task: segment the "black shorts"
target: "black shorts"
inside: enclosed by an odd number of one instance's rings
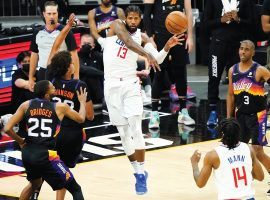
[[[77,162],[85,141],[86,137],[86,135],[84,131],[81,127],[71,127],[61,126],[60,132],[57,136],[56,141],[56,150],[62,161],[70,168],[72,168],[76,166]]]
[[[264,146],[268,144],[266,136],[267,113],[267,112],[268,111],[264,110],[257,113],[251,114],[246,114],[239,112],[236,113],[236,118],[238,121],[241,127],[242,134],[241,135],[241,141],[247,143],[248,143],[251,138],[252,140],[252,144],[255,145],[259,145]]]
[[[52,188],[54,190],[58,190],[64,188],[70,181],[74,179],[73,175],[68,168],[60,159],[56,151],[52,151],[43,146],[37,145],[32,145],[27,144],[22,150],[22,158],[23,164],[26,170],[27,175],[27,179],[29,181],[41,178],[45,180]]]

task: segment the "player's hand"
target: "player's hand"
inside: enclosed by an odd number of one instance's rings
[[[231,21],[232,19],[232,13],[230,12],[226,12],[228,13],[224,13],[224,14],[221,18],[221,23],[227,23]]]
[[[185,40],[184,34],[176,34],[172,36],[167,42],[164,47],[164,49],[167,53],[169,50],[169,49],[177,45],[182,45],[183,43],[181,42]]]
[[[156,59],[149,53],[147,53],[146,57],[150,67],[152,67],[155,72],[158,70],[159,71],[161,71],[160,67]]]
[[[19,144],[20,148],[22,149],[26,144],[25,139],[24,139],[23,143]]]
[[[231,11],[231,17],[233,21],[239,22],[240,19],[236,10],[232,10],[234,11]]]
[[[195,150],[195,151],[191,157],[190,159],[193,166],[193,164],[198,164],[201,158],[201,152],[200,154],[198,150]]]
[[[77,92],[78,99],[80,103],[86,103],[87,94],[86,89],[85,87],[83,90],[81,86],[80,89],[80,93],[77,89],[76,93]]]
[[[73,13],[71,13],[67,22],[67,24],[71,29],[71,27],[75,27],[76,25],[75,18],[76,20],[75,14]]]
[[[146,70],[137,71],[136,75],[141,78],[144,78],[148,76],[150,72],[149,70],[145,69]]]
[[[29,90],[32,92],[34,92],[34,87],[35,83],[34,79],[29,77],[28,86],[29,86]]]

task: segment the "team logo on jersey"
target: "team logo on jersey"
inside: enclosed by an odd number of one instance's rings
[[[253,73],[251,72],[250,71],[247,77],[253,77]]]
[[[243,90],[247,91],[251,88],[252,84],[252,83],[247,82],[247,83],[244,81],[243,81],[239,83],[237,82],[238,83],[233,83],[233,87],[235,91],[239,90]]]
[[[113,11],[112,10],[111,16],[116,16],[116,13]]]

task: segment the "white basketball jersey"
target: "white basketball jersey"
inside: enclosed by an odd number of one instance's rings
[[[108,37],[105,39],[104,46],[103,58],[104,62],[104,73],[105,79],[108,78],[123,78],[136,75],[137,64],[138,54],[129,49],[125,46],[124,42],[119,39],[115,34],[114,36]],[[137,29],[137,31],[131,35],[132,39],[137,43],[140,45],[142,40],[141,37],[141,33],[140,29]]]
[[[250,198],[254,196],[254,191],[252,187],[252,173],[251,175],[252,167],[252,160],[250,150],[247,144],[241,142],[236,148],[230,150],[225,146],[221,145],[215,148],[220,160],[220,165],[217,170],[214,170],[215,180],[217,185],[218,193],[218,199],[239,199],[246,198],[250,197]]]

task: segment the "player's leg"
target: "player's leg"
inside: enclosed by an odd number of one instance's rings
[[[64,200],[65,199],[66,189],[67,188],[62,188],[64,189],[58,190],[56,192],[56,200]]]
[[[72,194],[74,200],[84,200],[84,199],[80,185],[78,184],[74,178],[64,187]]]
[[[20,195],[20,198],[18,199],[23,200],[29,200],[29,199],[34,192],[34,191],[40,187],[42,183],[42,179],[41,178],[37,178],[39,179],[30,180],[29,184],[24,188]]]

